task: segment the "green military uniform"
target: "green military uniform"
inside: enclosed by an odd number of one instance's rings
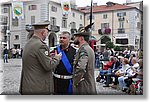
[[[73,93],[76,94],[87,95],[92,94],[96,94],[96,87],[94,73],[95,57],[94,51],[93,50],[89,45],[88,43],[84,43],[79,49],[75,56],[73,68]],[[89,33],[84,32],[83,29],[79,29],[83,31],[81,33],[77,33],[77,35],[82,36],[89,36]]]
[[[59,57],[57,58],[53,58],[53,59],[49,57],[49,50],[46,44],[38,37],[34,35],[33,35],[29,41],[28,41],[23,50],[22,65],[22,71],[20,87],[20,93],[23,94],[52,94],[54,89],[53,82],[52,72],[56,67],[59,63]]]

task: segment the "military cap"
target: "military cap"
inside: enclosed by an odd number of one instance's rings
[[[36,23],[32,25],[35,31],[35,29],[43,29],[44,29],[44,28],[48,30],[49,30],[50,21],[49,23],[49,21],[46,21],[42,22]]]
[[[76,35],[85,36],[90,36],[91,34],[90,27],[91,29],[91,26],[95,23],[91,23],[93,24],[90,24],[84,27],[80,27],[77,32],[78,33],[73,34],[76,36]]]

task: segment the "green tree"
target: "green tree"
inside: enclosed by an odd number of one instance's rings
[[[115,46],[114,49],[116,51],[120,51],[121,50],[120,46]]]
[[[114,48],[116,46],[112,43],[114,42],[109,41],[107,42],[106,43],[106,48]]]

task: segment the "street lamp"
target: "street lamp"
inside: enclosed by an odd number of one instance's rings
[[[10,34],[11,36],[10,30],[8,30],[6,31],[7,41],[7,49],[10,49]]]

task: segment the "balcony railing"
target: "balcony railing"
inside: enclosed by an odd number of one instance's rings
[[[102,35],[105,34],[110,34],[111,33],[111,29],[109,28],[105,28],[103,29],[98,29],[98,33]]]
[[[118,28],[118,33],[125,33],[125,29],[123,28]]]
[[[118,21],[124,21],[126,19],[124,17],[120,17],[119,16]]]

